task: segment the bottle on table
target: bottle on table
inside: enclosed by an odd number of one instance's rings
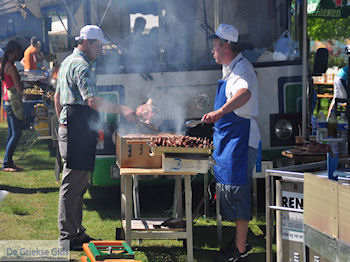
[[[339,146],[339,153],[344,155],[348,153],[348,121],[346,117],[345,112],[341,112],[341,114],[338,123],[339,136],[342,140]]]
[[[337,138],[337,118],[334,108],[331,112],[330,116],[327,123],[327,127],[328,137],[335,138]]]
[[[323,112],[320,112],[319,116],[317,120],[317,125],[316,138],[317,142],[321,142],[323,139],[327,139],[328,135],[327,130],[327,121],[325,115],[324,116]]]

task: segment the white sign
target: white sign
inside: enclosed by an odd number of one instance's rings
[[[303,224],[303,214],[299,213],[289,212],[282,212],[282,239],[298,242],[303,242],[304,236],[303,229],[304,231]],[[285,191],[282,191],[282,206],[285,207],[297,209],[303,209],[303,194],[301,193]]]
[[[207,173],[209,168],[209,163],[208,159],[203,160],[195,159],[174,158],[168,157],[163,157],[162,160],[162,167],[165,172],[190,172],[203,173]]]
[[[61,246],[57,240],[0,240],[0,261],[13,261],[17,262],[22,261],[70,261],[70,256],[69,241],[65,241]]]

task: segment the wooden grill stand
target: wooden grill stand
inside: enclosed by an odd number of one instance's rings
[[[135,168],[120,168],[121,182],[121,210],[122,226],[125,233],[125,239],[127,244],[131,246],[131,239],[186,239],[187,249],[187,261],[192,262],[193,260],[193,245],[192,222],[192,200],[191,179],[191,175],[195,175],[198,173],[192,172],[181,173],[175,172],[164,172],[163,169]],[[132,175],[144,176],[142,175],[172,175],[180,177],[184,175],[185,195],[185,207],[186,227],[184,228],[155,227],[155,225],[159,225],[166,219],[144,219],[140,218],[136,219],[132,219],[133,200],[132,193]],[[179,193],[177,203],[181,203],[181,195]]]

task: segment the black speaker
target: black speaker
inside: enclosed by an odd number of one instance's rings
[[[295,136],[299,135],[299,130],[301,131],[302,126],[301,121],[302,118],[301,113],[283,113],[279,114],[270,114],[270,143],[271,147],[290,146],[295,145]]]

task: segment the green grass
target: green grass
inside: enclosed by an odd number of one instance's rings
[[[38,141],[21,160],[16,160],[21,154],[19,147],[15,155],[15,161],[17,165],[24,167],[24,172],[12,173],[0,171],[0,189],[11,191],[0,205],[0,240],[54,240],[58,238],[57,219],[58,195],[59,185],[55,182],[54,169],[54,158],[50,157],[47,141]],[[120,192],[118,186],[109,188],[90,188],[84,197],[83,225],[87,228],[87,234],[105,240],[115,240],[115,228],[120,228]],[[131,243],[137,259],[143,261],[186,261],[186,251],[181,241],[171,240],[144,240],[140,244],[136,240]],[[168,215],[167,211],[171,208],[173,189],[173,183],[161,184],[141,183],[140,188],[141,214],[157,217]],[[196,222],[193,229],[195,261],[212,261],[217,256],[219,248],[216,236],[216,220],[212,218],[206,218],[200,217]],[[265,221],[255,219],[250,222],[248,239],[254,246],[253,253],[244,261],[265,261]],[[0,124],[0,162],[3,159],[7,129],[6,124]],[[223,229],[224,243],[232,238],[235,229],[233,223],[223,222]],[[194,182],[193,189],[193,206],[195,207],[203,193],[202,185]],[[71,261],[79,261],[84,252],[71,252]],[[211,216],[215,213],[211,206]]]

